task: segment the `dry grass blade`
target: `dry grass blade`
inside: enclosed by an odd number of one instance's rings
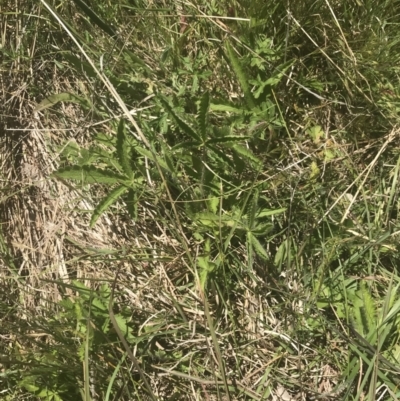
[[[115,317],[113,310],[114,296],[115,288],[118,278],[119,271],[117,271],[112,287],[108,308],[108,312],[113,326],[117,334],[119,339],[123,345],[127,354],[131,360],[135,369],[139,372],[141,378],[152,400],[156,401],[157,399],[153,392],[151,387],[142,369],[141,368],[137,359],[133,354],[131,349],[126,340],[123,333],[121,331]]]

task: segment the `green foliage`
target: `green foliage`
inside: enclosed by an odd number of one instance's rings
[[[90,131],[79,144],[67,136],[54,152],[61,155],[60,167],[50,176],[77,187],[93,206],[89,227],[93,229],[104,213],[129,227],[134,219],[134,247],[143,241],[155,257],[144,267],[141,258],[98,251],[66,261],[73,272],[84,257],[87,264],[98,259],[127,266],[126,293],[145,300],[140,308],[126,295],[125,304],[115,305],[117,323],[144,370],[165,399],[185,398],[190,385],[195,398],[236,399],[289,398],[295,394],[311,400],[323,390],[325,398],[360,400],[399,398],[397,365],[400,359],[398,279],[398,178],[400,159],[396,144],[400,89],[398,75],[399,48],[397,16],[400,8],[395,2],[272,2],[250,1],[188,3],[131,1],[90,3],[76,0],[58,4],[56,10],[88,54],[89,62],[72,44],[49,13],[36,19],[37,29],[28,20],[26,35],[11,35],[21,41],[17,47],[2,43],[2,54],[11,61],[2,70],[16,68],[28,71],[41,59],[49,77],[64,76],[67,85],[55,81],[49,96],[46,87],[32,88],[28,98],[37,99],[34,115],[67,127],[75,110],[78,127],[84,122]],[[90,397],[87,377],[93,370],[100,379],[100,399],[148,399],[149,395],[120,352],[108,312],[110,285],[87,287],[78,281],[61,285],[77,295],[62,293],[62,301],[50,307],[43,325],[53,336],[48,346],[17,358],[18,363],[35,361],[35,368],[18,369],[18,387],[38,399],[70,400]],[[2,257],[20,288],[24,288],[22,262],[15,263],[6,243],[19,245],[19,239],[1,240]],[[103,84],[107,78],[132,115],[123,115]],[[20,92],[4,87],[5,97]],[[135,263],[135,283],[131,285],[131,267]],[[24,260],[18,247],[15,260]],[[63,375],[59,374],[63,366],[72,367]],[[27,75],[17,83],[33,81]],[[15,125],[6,120],[7,132]],[[3,102],[14,105],[14,97]],[[150,286],[157,281],[157,292]]]
[[[245,72],[244,72],[239,60],[235,53],[234,49],[232,47],[228,41],[226,47],[227,53],[231,63],[233,69],[238,79],[244,94],[244,96],[248,109],[251,110],[255,108],[255,102],[252,93],[251,93],[249,85]]]

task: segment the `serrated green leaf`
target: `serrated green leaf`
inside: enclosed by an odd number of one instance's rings
[[[251,202],[249,202],[247,222],[247,224],[250,230],[253,228],[255,221],[256,214],[258,209],[259,191],[255,189],[252,197]]]
[[[122,166],[123,170],[127,177],[133,178],[134,174],[131,166],[130,149],[129,145],[126,138],[125,131],[124,120],[125,119],[121,118],[118,126],[117,135],[117,141],[116,148],[119,161],[120,165]]]
[[[216,197],[214,197],[209,199],[208,199],[207,203],[208,203],[209,208],[211,212],[216,214],[217,213],[220,202],[220,199]]]
[[[360,286],[360,295],[362,300],[363,306],[365,325],[366,330],[365,331],[368,337],[368,339],[371,343],[375,343],[376,337],[376,330],[377,326],[376,317],[376,310],[374,300],[371,295],[370,291],[365,282],[361,281]]]
[[[61,93],[52,95],[47,97],[35,106],[34,111],[36,112],[44,110],[53,106],[60,102],[64,102],[75,103],[79,104],[87,108],[91,106],[88,100],[82,97],[66,92]]]
[[[95,297],[92,302],[92,306],[94,307],[93,311],[94,313],[99,312],[107,312],[108,314],[108,305],[104,304],[99,298]],[[96,310],[97,308],[97,312]]]
[[[227,227],[233,227],[237,225],[238,223],[233,217],[224,215],[221,216],[207,212],[203,212],[205,213],[199,213],[195,215],[195,220],[202,224],[202,225],[214,227],[218,227],[221,225]]]
[[[229,154],[213,146],[208,146],[208,149],[212,151],[211,155],[210,153],[209,153],[213,158],[217,160],[223,164],[227,164],[228,165],[232,168],[235,168],[234,162],[233,161]]]
[[[126,318],[120,314],[118,314],[114,316],[119,328],[123,334],[126,339],[131,342],[133,342],[135,339],[132,330],[128,325]]]
[[[259,218],[276,215],[276,214],[280,214],[286,211],[288,209],[284,208],[279,208],[281,209],[267,210],[265,209],[260,212],[257,214],[257,218]]]
[[[256,107],[254,99],[249,86],[248,81],[245,74],[240,62],[234,50],[228,41],[226,45],[227,54],[231,63],[233,70],[237,77],[244,94],[244,97],[247,105],[250,110],[254,109]]]
[[[209,262],[208,257],[198,257],[197,262],[197,264],[199,268],[199,277],[201,289],[204,291],[206,286],[209,275],[214,269],[215,265],[213,263]]]
[[[92,166],[71,166],[69,167],[61,168],[52,174],[51,176],[61,179],[67,179],[81,182],[84,184],[106,184],[129,183],[127,177],[122,176],[111,171],[102,170]]]
[[[209,93],[207,90],[202,97],[200,104],[199,117],[198,119],[199,121],[200,134],[204,142],[206,140],[207,122],[208,113],[210,102],[210,98]]]
[[[286,241],[283,241],[279,247],[277,251],[275,256],[274,261],[275,266],[280,267],[281,267],[286,258]]]
[[[248,110],[245,110],[235,107],[229,105],[219,104],[210,104],[210,110],[215,111],[224,111],[233,113],[238,114],[242,114],[246,112]]]
[[[267,224],[257,224],[256,227],[253,228],[251,232],[256,236],[263,236],[269,233],[273,230],[274,226],[274,225],[270,223],[265,223]]]
[[[240,145],[234,145],[233,148],[237,153],[248,161],[253,163],[259,166],[263,165],[262,164],[261,160],[256,157],[250,150]]]
[[[221,137],[217,138],[213,138],[207,141],[206,143],[209,144],[216,144],[220,143],[223,144],[225,143],[234,144],[246,141],[247,140],[251,139],[251,137],[249,136],[236,136],[233,135],[229,136]]]
[[[136,222],[138,209],[137,208],[138,201],[137,194],[137,190],[130,189],[127,196],[126,202],[128,211],[131,217]]]
[[[268,259],[268,255],[265,250],[264,248],[256,237],[250,232],[249,233],[248,238],[257,255],[261,257],[262,259],[266,260]]]
[[[114,203],[126,192],[129,188],[123,185],[120,186],[116,188],[101,201],[95,209],[92,215],[92,217],[90,223],[90,227],[93,228],[97,221],[100,216]]]
[[[185,141],[187,142],[182,142],[176,145],[172,148],[172,151],[175,151],[181,149],[188,149],[197,148],[202,145],[200,144],[202,143],[195,141]]]
[[[139,146],[135,147],[135,150],[143,156],[147,157],[149,159],[158,164],[164,169],[171,173],[173,173],[174,172],[170,170],[169,166],[162,158],[158,156],[154,157],[153,153],[147,149],[146,149]]]
[[[184,121],[178,116],[169,104],[167,100],[162,96],[159,97],[163,105],[168,112],[174,119],[179,128],[193,139],[196,141],[202,143],[201,139],[197,133]]]

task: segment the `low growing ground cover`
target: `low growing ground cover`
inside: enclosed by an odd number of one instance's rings
[[[251,0],[219,1],[121,0],[117,2],[3,0],[0,4],[0,54],[2,101],[0,108],[1,207],[0,244],[2,294],[0,298],[0,393],[3,400],[331,400],[395,400],[400,398],[399,287],[399,253],[398,178],[400,164],[398,114],[400,52],[397,21],[400,10],[398,1],[332,1],[296,2]]]

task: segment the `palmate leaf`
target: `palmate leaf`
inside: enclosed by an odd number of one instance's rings
[[[169,104],[167,100],[167,99],[162,96],[159,96],[160,100],[165,108],[168,112],[173,118],[178,126],[182,131],[188,135],[197,142],[201,142],[201,139],[197,133],[184,121],[178,116]]]
[[[121,117],[118,127],[117,134],[117,141],[116,148],[119,162],[122,167],[124,172],[129,178],[133,178],[133,171],[131,165],[130,153],[130,149],[125,133],[124,121]]]
[[[93,228],[100,216],[114,203],[126,192],[129,188],[123,185],[117,187],[102,200],[95,209],[92,215],[92,217],[90,223],[90,227]]]
[[[210,103],[210,98],[209,93],[207,90],[202,97],[200,104],[199,117],[198,117],[200,132],[201,136],[204,142],[206,140],[207,122],[208,114]]]
[[[131,182],[126,177],[118,174],[114,172],[110,171],[103,170],[92,166],[71,166],[69,167],[61,168],[52,174],[51,176],[56,178],[63,179],[67,179],[75,181],[82,182],[82,184],[108,184],[127,183]]]

